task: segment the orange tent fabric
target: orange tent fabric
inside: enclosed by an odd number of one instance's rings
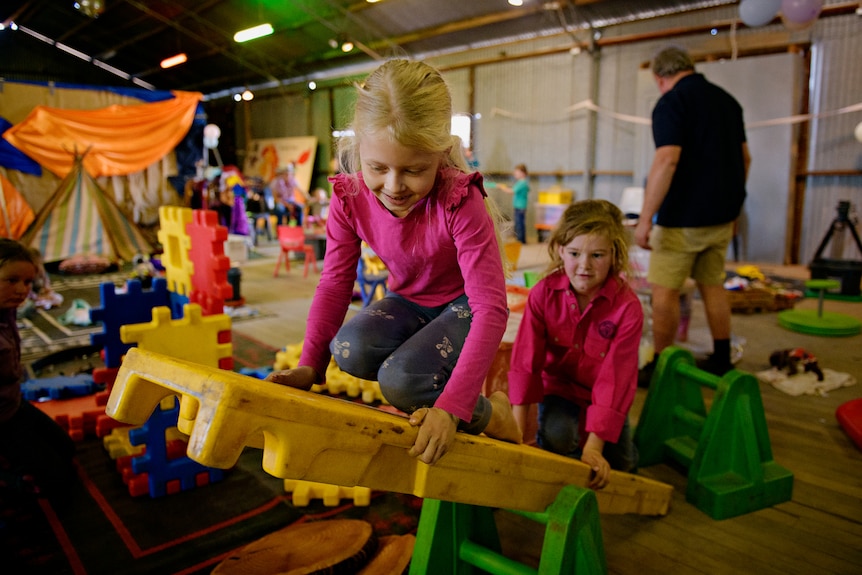
[[[3,196],[0,206],[0,237],[15,239],[19,239],[35,219],[35,215],[31,207],[20,193],[4,175],[0,174],[0,186]]]
[[[175,91],[173,99],[137,105],[114,105],[95,110],[70,110],[39,106],[33,109],[25,120],[6,131],[3,137],[46,169],[63,178],[73,169],[75,156],[85,153],[84,168],[92,177],[124,175],[142,170],[172,151],[187,133],[194,119],[198,102],[203,98],[201,93]]]

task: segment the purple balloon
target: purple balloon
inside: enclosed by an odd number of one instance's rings
[[[807,24],[813,22],[819,15],[822,9],[823,4],[823,0],[782,0],[781,5],[782,16],[789,22],[797,24]]]
[[[756,27],[765,25],[773,20],[781,6],[781,0],[742,0],[739,7],[739,15],[743,23],[750,27]]]

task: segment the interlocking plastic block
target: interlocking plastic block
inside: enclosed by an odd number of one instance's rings
[[[217,213],[211,210],[193,210],[193,219],[186,227],[187,234],[191,239],[191,247],[189,254],[194,272],[191,276],[191,285],[190,302],[200,304],[204,315],[224,314],[224,302],[232,297],[233,289],[227,279],[227,273],[230,268],[230,260],[224,253],[224,243],[228,237],[228,230],[225,226],[219,225]]]
[[[243,375],[260,379],[265,379],[269,374],[273,372],[273,368],[269,367],[249,368],[245,367],[240,369],[239,372]]]
[[[794,474],[774,462],[758,382],[753,375],[733,369],[721,378],[696,368],[693,356],[686,350],[669,346],[659,357],[653,379],[634,436],[640,452],[640,466],[647,466],[667,460],[674,460],[688,469],[687,500],[714,519],[723,519],[739,515],[791,500]],[[710,409],[707,413],[701,387],[708,387],[715,391]]]
[[[308,506],[312,499],[321,499],[326,507],[334,507],[339,505],[342,499],[351,499],[355,506],[370,506],[371,489],[363,487],[348,487],[307,481],[284,479],[284,488],[286,492],[292,493],[292,503],[296,506],[301,507]]]
[[[220,469],[208,469],[184,455],[186,442],[167,441],[167,430],[176,427],[179,413],[179,406],[175,398],[168,398],[168,402],[164,400],[141,427],[130,430],[129,439],[131,445],[142,445],[147,447],[142,455],[131,458],[129,467],[131,474],[125,473],[124,479],[130,487],[130,493],[134,496],[140,492],[139,483],[132,481],[132,477],[146,475],[150,497],[156,498],[186,490],[223,479],[225,473]],[[169,409],[164,404],[174,404]]]
[[[30,379],[21,384],[22,393],[24,398],[29,401],[38,401],[44,399],[58,400],[91,395],[100,389],[96,384],[92,375],[88,374],[79,374],[72,376],[57,376],[48,378]]]
[[[333,395],[345,394],[349,397],[356,398],[361,396],[362,401],[368,404],[381,403],[385,405],[389,405],[388,401],[384,398],[380,389],[379,382],[364,380],[343,372],[332,358],[327,367],[324,384],[314,385],[311,390],[315,392],[328,392]],[[302,343],[287,345],[283,350],[276,353],[275,369],[280,370],[290,369],[297,366],[301,355]]]
[[[224,369],[233,369],[231,334],[231,318],[224,314],[203,316],[201,307],[197,304],[188,304],[184,307],[183,318],[173,320],[168,307],[156,307],[151,310],[152,318],[150,322],[121,326],[121,340],[126,343],[137,343],[140,348],[172,356],[179,356],[196,363]]]
[[[119,368],[117,367],[110,368],[106,367],[93,368],[92,376],[94,383],[108,389],[112,386],[117,374]]]
[[[179,393],[190,408],[185,414],[190,422],[188,456],[205,465],[225,469],[235,465],[245,446],[263,448],[263,469],[275,477],[362,487],[469,504],[532,511],[545,511],[565,485],[588,486],[591,473],[588,464],[528,446],[510,444],[485,437],[458,433],[449,452],[432,467],[407,454],[419,432],[405,416],[389,413],[366,405],[299,390],[184,361],[136,348],[128,352],[110,396],[107,413],[116,419],[135,425],[145,421],[160,400]],[[597,493],[600,510],[607,513],[667,514],[673,487],[644,477],[613,471],[609,486]]]
[[[146,446],[142,445],[133,446],[129,439],[130,426],[112,430],[109,434],[103,437],[103,446],[109,454],[110,458],[116,460],[122,457],[134,457],[142,454],[145,450]]]
[[[122,357],[131,345],[122,341],[120,335],[120,328],[124,325],[149,321],[153,307],[168,305],[169,299],[166,281],[162,278],[155,278],[150,290],[143,290],[140,280],[127,280],[125,292],[119,294],[113,283],[105,282],[100,285],[101,307],[90,309],[91,321],[101,321],[103,326],[102,333],[91,335],[91,343],[103,348],[105,366],[109,368],[119,368]]]
[[[192,285],[191,278],[194,271],[194,266],[189,257],[189,251],[191,247],[191,239],[187,233],[187,226],[193,219],[193,210],[185,207],[171,206],[160,206],[159,211],[160,227],[157,236],[163,248],[161,262],[165,269],[165,273],[168,289],[173,293],[180,295],[187,296],[191,293]]]
[[[40,402],[33,404],[56,422],[59,426],[65,430],[74,441],[82,441],[85,437],[95,435],[98,419],[105,416],[105,403],[99,404],[97,400],[97,394],[80,397]],[[122,425],[118,421],[116,425]]]

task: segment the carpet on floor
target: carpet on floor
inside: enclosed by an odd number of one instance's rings
[[[200,575],[210,572],[220,561],[238,549],[294,522],[349,518],[369,521],[378,537],[415,533],[423,500],[409,495],[374,492],[369,506],[359,506],[344,498],[337,507],[326,507],[321,500],[313,500],[306,506],[294,506],[281,481],[262,470],[262,450],[246,447],[237,464],[219,481],[163,497],[131,496],[115,462],[103,446],[102,438],[86,437],[77,443],[78,483],[70,488],[70,496],[57,505],[0,486],[0,553],[4,574],[52,575],[153,574]],[[233,336],[235,369],[272,365],[277,348],[235,332]]]

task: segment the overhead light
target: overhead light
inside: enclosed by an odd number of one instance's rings
[[[234,41],[240,43],[248,41],[272,34],[274,30],[271,24],[267,23],[236,32],[234,36]]]
[[[250,90],[246,89],[241,95],[242,100],[247,101],[251,101],[254,97],[254,93]]]
[[[346,53],[352,51],[354,47],[353,41],[347,40],[342,43],[341,47],[341,51]]]
[[[160,67],[164,69],[170,68],[186,62],[187,60],[187,56],[185,53],[181,53],[165,59],[160,62]]]
[[[523,5],[523,0],[508,0],[508,3],[513,6],[519,7]]]
[[[96,18],[105,11],[104,1],[100,0],[81,0],[73,4],[74,8],[89,17]]]
[[[316,82],[314,81],[309,81],[308,84],[308,89],[312,91],[316,90],[317,86]]]

